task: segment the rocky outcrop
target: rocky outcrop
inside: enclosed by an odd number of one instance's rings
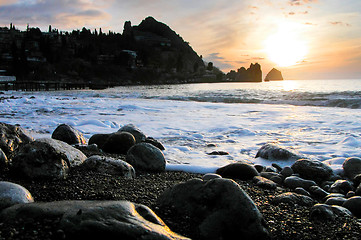
[[[44,202],[24,204],[19,204],[1,211],[0,218],[2,222],[12,223],[17,221],[19,218],[26,219],[26,222],[30,222],[42,220],[53,221],[59,219],[57,228],[63,233],[62,238],[71,239],[92,239],[96,238],[103,239],[124,239],[135,240],[139,239],[160,240],[173,240],[188,239],[171,231],[167,225],[149,208],[146,206],[125,201],[59,201],[55,202]]]
[[[265,80],[266,81],[271,81],[284,80],[282,75],[281,71],[278,70],[274,68],[266,75]]]
[[[237,183],[229,179],[216,178],[208,181],[203,181],[200,179],[193,179],[186,182],[178,184],[167,190],[159,197],[158,201],[161,206],[168,209],[179,216],[187,216],[194,221],[194,231],[197,232],[200,239],[234,239],[235,237],[241,239],[269,239],[269,234],[268,229],[262,215],[257,208],[250,197],[243,191]]]
[[[227,77],[229,81],[240,82],[262,82],[262,73],[260,64],[256,63],[255,64],[251,63],[250,67],[247,69],[243,67],[239,68],[237,71],[231,70],[227,75]]]
[[[80,165],[87,157],[80,151],[64,142],[53,139],[47,139],[40,139],[22,146],[16,153],[12,160],[11,169],[14,174],[19,177],[26,177],[31,179],[38,178],[54,178],[58,179],[65,178],[70,168]]]

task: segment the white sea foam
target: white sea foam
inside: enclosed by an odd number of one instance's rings
[[[121,126],[131,123],[140,128],[146,135],[151,136],[161,141],[166,147],[164,153],[168,163],[167,170],[182,170],[194,172],[213,172],[218,167],[237,161],[248,161],[265,165],[272,164],[267,160],[254,158],[259,148],[264,144],[270,142],[276,142],[283,146],[307,157],[324,161],[331,159],[343,159],[353,156],[361,157],[361,109],[326,107],[298,106],[283,104],[246,104],[209,101],[192,101],[186,100],[189,95],[196,96],[196,89],[210,87],[214,88],[202,96],[229,92],[227,98],[232,99],[232,93],[237,92],[238,99],[240,90],[233,85],[219,84],[221,85],[187,85],[159,87],[126,87],[101,91],[19,92],[5,92],[2,96],[6,98],[0,104],[0,121],[12,124],[18,124],[31,131],[34,137],[49,137],[57,125],[64,123],[70,124],[85,134],[88,139],[95,133],[109,133],[117,131]],[[225,151],[230,155],[215,156],[207,155],[213,151]],[[340,171],[340,162],[327,161],[336,171]],[[265,89],[261,89],[258,93],[255,87],[248,87],[259,97]],[[277,162],[282,166],[291,165],[293,162]],[[174,96],[180,100],[171,100],[171,92]],[[7,98],[13,95],[15,99]],[[218,87],[221,91],[214,91]]]

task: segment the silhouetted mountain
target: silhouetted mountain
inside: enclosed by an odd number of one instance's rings
[[[231,70],[226,76],[229,81],[238,82],[262,82],[262,73],[260,64],[256,63],[255,64],[251,63],[250,67],[247,69],[243,67],[239,68],[237,71],[237,73],[235,70]]]
[[[274,68],[266,75],[265,80],[266,81],[272,81],[283,80],[283,77],[281,71],[278,70]]]

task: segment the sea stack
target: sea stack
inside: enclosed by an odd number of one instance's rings
[[[266,75],[265,80],[266,81],[274,81],[283,80],[283,77],[281,71],[278,70],[274,68]]]

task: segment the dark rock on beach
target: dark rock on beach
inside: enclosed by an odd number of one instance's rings
[[[33,141],[34,140],[30,134],[25,130],[19,126],[17,125],[12,125],[4,123],[0,123],[0,147],[5,154],[6,156],[10,156],[11,153],[18,148],[21,144],[25,144]]]
[[[163,154],[160,149],[148,143],[139,143],[134,145],[134,146],[130,148],[126,156],[126,161],[132,165],[135,169],[137,171],[138,169],[147,171],[158,172],[165,171],[165,167],[166,163],[165,158]]]
[[[4,152],[3,152],[1,148],[0,149],[0,169],[1,169],[5,168],[8,164],[8,159]]]
[[[95,134],[91,136],[88,142],[89,145],[94,144],[96,144],[97,145],[99,149],[103,149],[103,147],[105,143],[110,135],[111,134]]]
[[[17,219],[22,218],[30,222],[42,220],[57,221],[59,230],[63,233],[63,238],[72,239],[88,239],[92,238],[115,239],[132,239],[136,240],[141,239],[167,240],[174,239],[188,239],[172,232],[165,224],[151,209],[146,206],[125,201],[58,201],[56,202],[21,204],[8,208],[1,212],[0,219],[8,223],[15,222]]]
[[[311,206],[316,202],[312,198],[307,196],[295,193],[290,192],[286,192],[279,195],[275,196],[272,202],[272,203],[278,205],[276,204],[284,203],[293,205],[295,204],[303,206]]]
[[[354,196],[356,197],[352,197],[345,201],[342,206],[346,208],[352,212],[352,214],[358,218],[361,218],[361,197],[359,196]]]
[[[69,145],[73,145],[77,144],[79,145],[86,144],[86,140],[81,132],[69,125],[65,124],[61,124],[56,128],[52,134],[52,138],[58,140],[68,143]]]
[[[227,165],[216,170],[216,173],[220,175],[225,178],[237,179],[244,180],[252,180],[254,176],[259,176],[259,174],[255,167],[253,165],[246,163],[233,163],[228,165]]]
[[[310,219],[313,221],[320,221],[322,222],[332,220],[337,220],[335,219],[341,216],[347,217],[351,217],[352,213],[347,209],[343,207],[334,205],[332,206],[325,204],[316,204],[311,208],[310,213]]]
[[[199,238],[204,239],[232,239],[236,236],[241,239],[269,239],[269,232],[263,217],[249,196],[242,190],[238,184],[231,180],[218,178],[207,181],[203,181],[200,179],[193,179],[187,182],[176,185],[162,194],[158,200],[161,207],[166,208],[178,215],[188,216],[194,223],[194,231],[196,231]]]
[[[295,173],[297,173],[303,178],[316,181],[320,181],[329,179],[333,174],[333,170],[328,166],[320,161],[316,160],[302,159],[298,159],[291,167]]]
[[[69,168],[80,165],[87,157],[80,151],[64,142],[53,139],[39,139],[37,140],[22,146],[16,153],[11,163],[11,167],[13,174],[19,177],[24,177],[32,179],[38,178],[61,179],[66,177],[69,170]]]
[[[343,168],[345,176],[346,176],[351,179],[352,179],[358,175],[359,174],[361,174],[361,158],[355,157],[350,157],[345,160],[343,164]]]
[[[134,137],[131,133],[127,132],[118,132],[116,133],[110,134],[107,138],[105,142],[102,146],[103,151],[108,152],[106,153],[126,154],[131,147],[136,143],[136,141]]]
[[[145,141],[146,139],[146,135],[138,128],[134,125],[133,124],[129,124],[122,127],[117,131],[120,132],[128,132],[133,135],[136,141],[136,143],[140,143]]]
[[[297,154],[290,152],[290,151],[279,146],[274,144],[268,143],[260,148],[255,157],[256,158],[260,157],[271,161],[275,161],[284,160],[284,161],[289,160],[297,160],[303,157],[297,155]]]

